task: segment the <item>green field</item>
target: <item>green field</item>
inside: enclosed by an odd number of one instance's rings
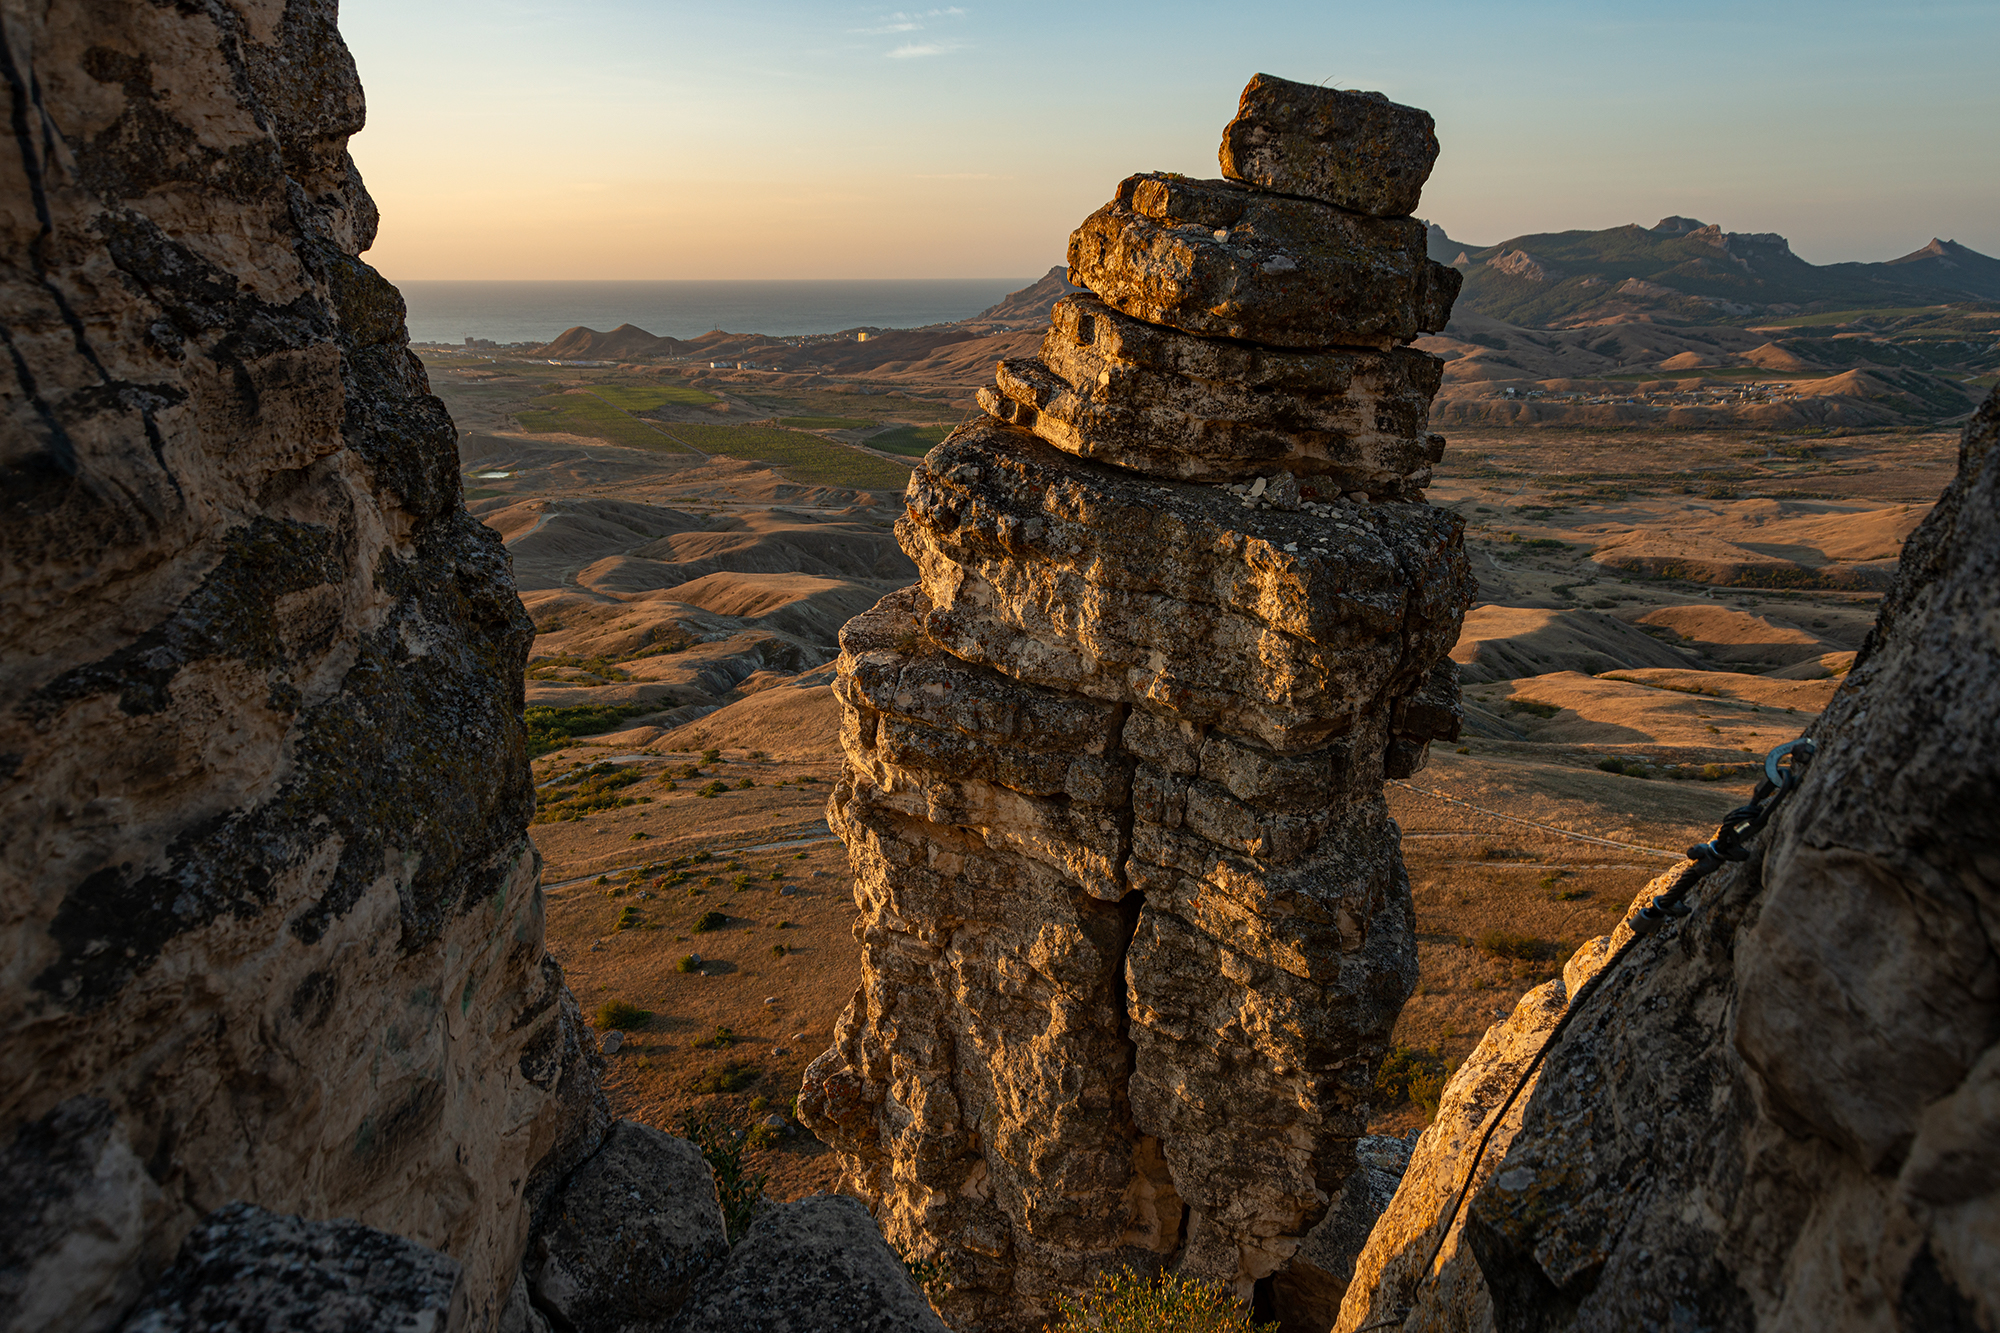
[[[901,491],[908,481],[908,470],[898,465],[799,431],[767,428],[674,423],[667,427],[678,440],[702,452],[783,467],[799,482],[815,485],[835,485],[869,489]]]
[[[594,389],[595,395],[616,407],[629,412],[645,411],[668,405],[683,406],[706,406],[719,401],[715,396],[686,386],[657,386],[605,385]]]
[[[1851,323],[1864,318],[1881,319],[1894,319],[1920,315],[1938,315],[1946,312],[1950,307],[1939,305],[1925,307],[1856,309],[1762,321],[1755,327],[1762,328],[1794,328],[1817,327]]]
[[[655,428],[618,409],[594,394],[557,393],[532,399],[533,408],[516,413],[521,427],[528,432],[564,432],[603,439],[616,444],[675,453],[689,452]],[[653,391],[633,388],[627,392],[642,394]]]
[[[933,426],[900,426],[871,437],[864,442],[870,448],[911,457],[922,457],[945,438],[953,428],[948,426],[937,425]]]
[[[852,430],[861,429],[874,425],[874,421],[833,416],[795,416],[779,418],[779,424],[786,427],[803,430]]]

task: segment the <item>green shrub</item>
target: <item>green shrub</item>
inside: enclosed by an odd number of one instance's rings
[[[1277,1323],[1257,1323],[1226,1289],[1171,1272],[1143,1278],[1127,1266],[1117,1273],[1099,1272],[1090,1289],[1080,1296],[1059,1296],[1057,1302],[1062,1319],[1048,1328],[1048,1333],[1277,1333]]]
[[[742,1153],[727,1125],[707,1115],[689,1112],[682,1118],[682,1135],[696,1145],[712,1170],[730,1244],[736,1244],[747,1231],[761,1205],[766,1176],[745,1172],[741,1159]]]
[[[756,784],[753,779],[746,777],[736,784],[737,789],[744,790],[754,788]]]
[[[787,952],[787,947],[782,943],[778,943],[771,946],[770,953],[773,957],[783,957]]]
[[[620,792],[641,780],[641,774],[633,768],[602,762],[574,769],[537,791],[537,810],[531,822],[539,824],[580,819],[599,811],[630,806],[638,802]]]
[[[727,784],[720,781],[711,781],[698,790],[697,795],[703,798],[712,798],[724,793],[728,790]]]
[[[692,930],[697,933],[705,932],[724,928],[728,923],[727,915],[716,911],[705,911],[693,923]]]
[[[1561,711],[1561,706],[1524,699],[1515,698],[1508,701],[1507,706],[1510,711],[1525,713],[1542,718],[1552,717]]]
[[[1623,774],[1625,770],[1625,764],[1617,758],[1607,758],[1599,761],[1596,767],[1602,771],[1615,774]]]
[[[524,710],[529,756],[534,757],[564,747],[574,737],[610,732],[620,722],[631,716],[657,711],[657,705],[648,703],[608,706],[584,706],[567,708],[529,707]]]
[[[1433,1116],[1450,1070],[1438,1047],[1419,1048],[1398,1044],[1390,1051],[1376,1077],[1376,1090],[1392,1104],[1411,1102]]]
[[[737,1039],[732,1029],[724,1025],[718,1025],[710,1037],[695,1040],[692,1045],[698,1048],[720,1050],[729,1048]]]
[[[775,1147],[782,1142],[784,1136],[781,1130],[760,1124],[750,1129],[745,1138],[745,1145],[751,1149],[764,1150]]]
[[[622,1000],[611,1000],[600,1006],[595,1012],[593,1020],[594,1026],[600,1030],[628,1030],[640,1027],[650,1021],[652,1013]]]
[[[702,751],[701,756],[704,763],[712,764],[718,761],[720,757],[720,751],[717,749],[709,749]]]
[[[684,974],[698,972],[700,965],[692,954],[679,959],[676,964],[676,971]]]
[[[1487,931],[1479,937],[1478,948],[1492,956],[1523,961],[1537,961],[1552,957],[1555,951],[1552,943],[1537,938],[1496,929]]]

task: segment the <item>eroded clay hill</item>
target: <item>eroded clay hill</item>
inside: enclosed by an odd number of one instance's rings
[[[862,913],[863,982],[799,1100],[802,1120],[844,1153],[847,1185],[870,1200],[894,1244],[949,1267],[943,1310],[961,1329],[1039,1329],[1057,1295],[1104,1266],[1174,1267],[1249,1294],[1267,1279],[1279,1302],[1338,1299],[1339,1281],[1293,1257],[1351,1177],[1373,1069],[1416,973],[1410,894],[1381,782],[1418,768],[1430,739],[1457,734],[1458,687],[1449,655],[1472,590],[1459,519],[1422,501],[1442,440],[1424,429],[1438,364],[1406,344],[1446,321],[1458,276],[1425,258],[1423,226],[1408,216],[1437,151],[1430,116],[1371,94],[1327,91],[1260,76],[1248,86],[1221,153],[1227,181],[1135,175],[1071,237],[1070,280],[1086,289],[1059,300],[1038,358],[1002,362],[982,420],[957,431],[916,469],[898,536],[920,578],[846,626],[837,680],[847,764],[828,816],[848,844]]]

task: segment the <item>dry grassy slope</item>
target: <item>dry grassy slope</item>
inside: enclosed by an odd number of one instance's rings
[[[1702,838],[1748,788],[1747,765],[1824,705],[1874,614],[1866,588],[1732,587],[1642,576],[1594,558],[1611,542],[1726,540],[1776,567],[1806,573],[1884,558],[1927,506],[1953,447],[1943,436],[1813,437],[1795,448],[1780,437],[1492,432],[1454,435],[1432,499],[1463,514],[1483,596],[1454,655],[1467,682],[1468,734],[1391,795],[1417,892],[1423,981],[1397,1036],[1452,1061],[1569,947],[1602,929],[1669,852]],[[747,1125],[754,1095],[788,1101],[803,1063],[841,1005],[858,974],[844,866],[836,843],[805,843],[812,894],[781,901],[764,889],[736,893],[726,930],[693,935],[691,923],[716,897],[607,898],[589,883],[688,854],[824,836],[821,803],[837,762],[837,712],[823,666],[837,624],[904,576],[890,529],[899,497],[801,486],[777,470],[583,442],[490,435],[464,442],[469,472],[508,471],[476,510],[507,537],[539,630],[535,653],[577,664],[537,668],[532,704],[654,703],[656,710],[536,763],[544,778],[607,757],[644,771],[643,802],[535,828],[550,882],[586,881],[551,895],[551,938],[586,1000],[630,999],[657,1016],[613,1062],[618,1109],[671,1129],[687,1105],[714,1106]],[[795,1138],[757,1158],[789,1193],[832,1180],[827,1162]],[[694,1092],[694,1081],[734,1058],[751,1062],[758,1080],[734,1092]],[[692,1044],[719,1022],[758,1039],[724,1052]],[[714,748],[726,762],[669,791],[657,784]],[[721,961],[704,977],[672,971],[690,947]],[[627,902],[644,902],[640,927],[612,929]],[[778,918],[798,953],[771,956]],[[1423,1118],[1406,1105],[1383,1113],[1389,1127]],[[765,874],[778,852],[737,855]],[[720,797],[695,794],[718,777],[732,784]],[[942,350],[948,356],[980,350],[970,339]]]

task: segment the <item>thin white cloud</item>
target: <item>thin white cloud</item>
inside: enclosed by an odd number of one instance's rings
[[[943,55],[961,49],[964,44],[959,42],[930,42],[928,43],[908,43],[887,53],[888,58],[896,59],[907,58],[917,58]]]
[[[882,35],[920,30],[926,26],[926,21],[943,18],[963,18],[969,16],[970,10],[955,6],[919,11],[899,11],[885,15],[873,26],[848,30],[859,35]]]

